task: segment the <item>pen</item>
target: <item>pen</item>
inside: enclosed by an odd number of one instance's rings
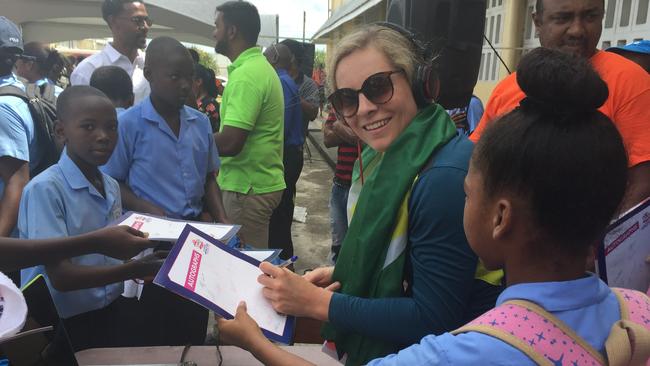
[[[285,268],[297,261],[298,257],[296,256],[292,256],[292,257],[284,261],[280,264],[279,263],[278,267],[283,268]]]

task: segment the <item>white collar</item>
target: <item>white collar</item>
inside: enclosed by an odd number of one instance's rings
[[[104,50],[109,59],[111,63],[115,63],[119,58],[123,57],[130,62],[127,56],[123,55],[112,46],[112,42],[110,42],[106,45]],[[140,65],[144,60],[144,54],[141,50],[137,50],[137,55],[132,64],[136,64]]]

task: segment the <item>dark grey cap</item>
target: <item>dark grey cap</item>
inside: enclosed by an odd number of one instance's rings
[[[4,16],[0,16],[0,49],[15,49],[19,53],[23,53],[23,45],[21,33],[17,25],[12,22]]]

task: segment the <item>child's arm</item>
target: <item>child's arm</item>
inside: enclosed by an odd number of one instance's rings
[[[125,226],[115,226],[102,229],[78,236],[38,240],[26,240],[7,238],[0,238],[0,271],[9,271],[38,265],[51,263],[72,257],[94,253],[99,253],[120,259],[128,259],[145,249],[153,247],[157,244],[146,239],[145,234],[135,229]]]
[[[261,362],[266,365],[294,365],[298,366],[315,365],[272,344],[262,333],[258,325],[246,312],[246,304],[240,301],[234,320],[226,320],[222,318],[217,319],[217,323],[219,330],[219,341],[237,346],[250,352]]]
[[[159,216],[167,216],[164,210],[158,206],[144,199],[137,197],[133,192],[128,185],[122,182],[119,182],[122,204],[125,209],[138,212],[146,213]]]
[[[10,236],[16,225],[20,201],[22,192],[29,180],[29,169],[28,162],[7,156],[0,157],[0,178],[4,183],[4,189],[0,197],[0,236],[5,237]],[[2,124],[6,123],[3,119]]]
[[[53,287],[60,291],[69,291],[97,287],[119,282],[130,279],[145,278],[155,276],[163,263],[168,252],[164,251],[158,251],[139,259],[127,262],[121,265],[107,266],[87,266],[74,264],[69,260],[64,260],[51,265],[47,265],[45,269]]]
[[[217,222],[227,224],[231,223],[226,214],[223,204],[222,196],[221,191],[216,180],[216,173],[209,173],[206,178],[205,189],[205,201],[207,205],[208,210],[211,215]]]

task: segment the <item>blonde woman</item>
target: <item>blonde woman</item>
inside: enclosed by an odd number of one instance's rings
[[[328,65],[328,82],[333,92],[329,98],[338,115],[366,145],[354,174],[348,205],[352,214],[349,228],[335,267],[320,268],[302,277],[264,262],[260,267],[265,274],[258,280],[265,286],[264,293],[278,312],[326,321],[322,336],[335,343],[338,353],[347,355],[347,364],[363,364],[374,358],[387,355],[418,341],[427,334],[439,334],[456,328],[492,307],[500,290],[500,274],[484,271],[467,243],[462,224],[464,199],[463,184],[473,146],[465,137],[457,135],[455,126],[442,107],[431,102],[426,95],[433,87],[427,77],[428,66],[424,59],[423,50],[402,31],[387,26],[371,25],[341,40]],[[340,292],[331,291],[340,286]]]

